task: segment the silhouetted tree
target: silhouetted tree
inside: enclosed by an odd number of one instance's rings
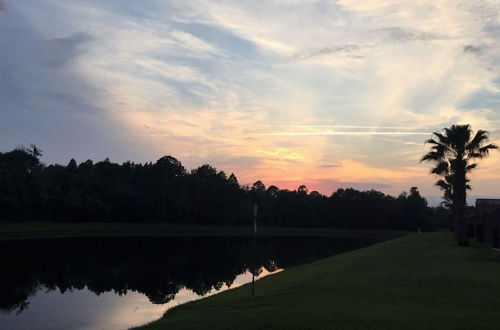
[[[300,193],[307,194],[308,192],[308,190],[306,186],[304,185],[302,185],[298,187],[297,191]]]
[[[445,128],[443,132],[433,132],[433,137],[426,141],[431,147],[431,151],[424,155],[420,161],[431,161],[436,165],[431,169],[431,173],[444,178],[437,181],[436,185],[445,191],[445,198],[451,196],[452,204],[452,210],[455,221],[455,236],[459,246],[467,245],[467,236],[465,222],[466,192],[469,180],[467,174],[477,167],[478,164],[473,161],[487,157],[490,150],[498,148],[493,144],[487,144],[488,140],[488,132],[483,130],[478,130],[474,136],[472,131],[470,125],[453,125],[449,128]]]
[[[266,192],[268,196],[272,197],[270,198],[274,198],[276,197],[279,190],[278,186],[272,185],[270,186],[269,186]]]
[[[45,201],[45,196],[41,181],[41,177],[43,166],[38,158],[41,154],[40,150],[33,146],[31,149],[20,147],[12,151],[4,153],[0,153],[0,218],[6,221],[28,221],[31,219],[42,216],[43,208]]]

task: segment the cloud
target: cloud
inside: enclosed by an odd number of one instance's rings
[[[0,62],[0,130],[1,148],[5,150],[20,145],[35,143],[43,149],[47,161],[66,163],[69,158],[75,156],[85,158],[103,159],[109,155],[121,159],[126,158],[124,148],[117,141],[127,139],[110,119],[100,101],[106,93],[100,86],[91,84],[79,70],[83,58],[87,53],[87,49],[95,40],[90,33],[82,31],[55,33],[46,36],[36,28],[37,24],[22,8],[16,7],[17,3],[13,3],[0,21],[0,49],[2,49],[2,58]],[[47,8],[47,12],[51,12],[51,8]]]
[[[181,30],[172,30],[169,34],[172,38],[180,44],[182,44],[182,47],[189,51],[190,53],[194,52],[200,56],[225,56],[222,52],[212,45],[197,37],[191,34]]]
[[[471,45],[467,45],[463,47],[463,52],[465,53],[469,53],[478,54],[482,52],[482,48],[478,46]]]
[[[35,47],[39,49],[33,49],[33,53],[42,61],[51,66],[59,66],[67,64],[70,61],[78,57],[83,53],[85,44],[93,40],[93,38],[89,33],[83,32],[77,32],[66,37],[60,38],[56,38],[43,41]]]
[[[0,0],[0,12],[5,11],[6,9],[6,5],[4,1],[2,0]]]
[[[333,55],[337,54],[353,58],[361,58],[362,56],[358,54],[360,50],[367,48],[374,47],[371,45],[345,44],[347,45],[325,47],[313,50],[303,52],[292,55],[292,60],[302,60],[317,56],[326,55]]]
[[[369,31],[385,40],[390,42],[403,43],[415,41],[423,41],[440,40],[444,40],[449,39],[449,37],[430,32],[421,31],[416,29],[410,29],[397,26],[395,27],[391,27],[375,29]]]
[[[36,108],[45,107],[45,111],[83,112],[87,113],[96,111],[98,106],[90,101],[98,96],[99,91],[87,83],[79,76],[74,67],[67,65],[71,62],[77,61],[83,50],[83,45],[93,39],[87,34],[82,32],[61,38],[44,40],[38,38],[34,32],[26,29],[12,35],[4,34],[4,38],[0,38],[0,43],[5,46],[4,55],[0,64],[0,69],[3,73],[2,86],[0,90],[0,96],[6,106],[6,111],[35,111]]]
[[[339,163],[335,163],[333,164],[326,164],[318,166],[321,168],[336,168],[341,166],[343,165]]]
[[[445,40],[450,39],[450,37],[434,33],[400,27],[389,27],[385,28],[381,28],[364,31],[360,31],[358,36],[362,41],[364,43],[353,43],[335,46],[324,47],[303,51],[292,55],[291,60],[305,60],[313,57],[327,55],[333,55],[342,56],[355,59],[360,59],[365,57],[364,51],[368,50],[372,48],[394,43],[405,43],[419,41],[424,41]]]

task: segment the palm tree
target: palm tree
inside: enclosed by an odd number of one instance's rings
[[[490,150],[499,148],[494,144],[487,144],[489,139],[487,131],[479,130],[474,135],[469,124],[465,125],[453,125],[449,128],[444,128],[444,132],[433,132],[431,138],[425,142],[431,145],[430,151],[422,157],[421,161],[427,161],[432,162],[436,165],[431,169],[431,173],[442,178],[434,184],[444,191],[444,199],[452,202],[452,212],[455,224],[455,236],[459,246],[467,245],[467,240],[465,224],[466,191],[471,189],[467,175],[479,165],[474,161],[482,159],[488,156]]]

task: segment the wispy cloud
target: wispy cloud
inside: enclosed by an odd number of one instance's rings
[[[314,49],[294,54],[291,57],[292,60],[302,60],[310,58],[317,56],[328,55],[340,55],[353,58],[362,58],[360,51],[364,49],[374,47],[374,45],[368,44],[363,45],[361,44],[345,44],[347,45],[335,46],[331,46]]]
[[[321,165],[318,167],[323,168],[329,168],[327,169],[333,168],[337,168],[342,166],[342,164],[340,163],[335,163],[331,164],[327,164]]]
[[[405,28],[398,26],[393,26],[395,27],[390,27],[374,29],[370,31],[374,36],[382,38],[382,40],[389,42],[403,43],[415,41],[423,41],[442,40],[446,40],[451,38],[450,36],[442,35],[435,33],[431,32],[421,31],[417,29],[413,29]]]
[[[482,52],[482,51],[481,47],[472,45],[467,45],[463,47],[463,52],[466,53],[473,53],[477,54]]]

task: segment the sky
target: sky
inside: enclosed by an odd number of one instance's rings
[[[392,0],[361,1],[353,0],[321,1],[314,0],[218,1],[122,0],[0,0],[0,152],[33,143],[43,149],[43,162],[66,164],[72,157],[78,161],[93,160],[152,162],[165,155],[173,155],[189,169],[208,163],[227,173],[234,172],[242,185],[260,181],[295,190],[300,185],[328,194],[338,188],[375,189],[395,195],[414,186],[431,199],[441,194],[432,184],[437,179],[429,175],[429,164],[420,164],[419,160],[429,147],[423,143],[433,132],[456,123],[468,123],[475,129],[488,129],[492,141],[500,143],[500,0]],[[498,189],[500,156],[495,150],[472,176],[473,196],[500,196]]]

